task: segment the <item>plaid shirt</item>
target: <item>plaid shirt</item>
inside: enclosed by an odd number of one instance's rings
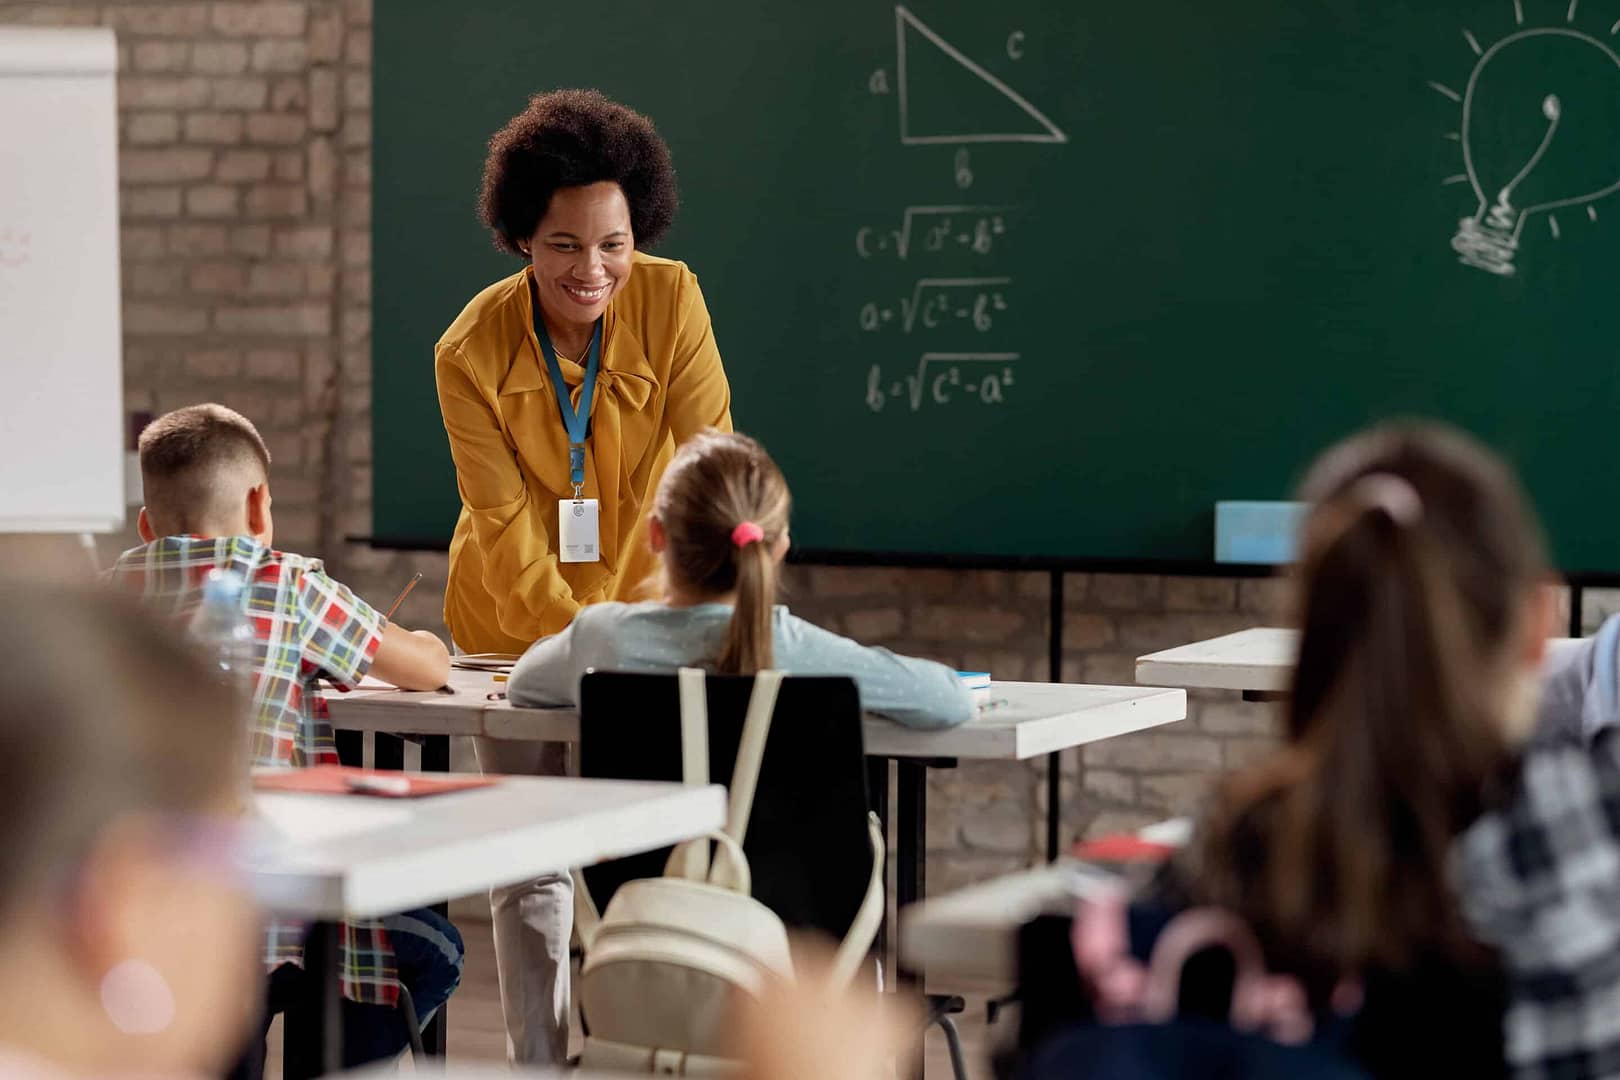
[[[334,735],[317,681],[323,677],[346,691],[357,686],[377,653],[386,623],[383,616],[325,573],[320,560],[275,551],[246,536],[208,538],[171,535],[121,554],[109,575],[115,583],[141,594],[163,614],[187,621],[201,602],[202,586],[211,569],[235,570],[246,580],[245,605],[259,644],[252,708],[252,746],[255,765],[304,767],[337,761]],[[398,997],[397,974],[393,953],[380,922],[345,923],[340,932],[343,994],[356,1002],[394,1005]],[[289,962],[302,965],[305,924],[272,921],[267,928],[264,958],[268,971]]]
[[[1515,1077],[1620,1077],[1620,732],[1601,733],[1589,750],[1571,746],[1532,751],[1523,763],[1516,788],[1506,806],[1483,816],[1460,836],[1452,852],[1454,878],[1465,914],[1476,936],[1499,950],[1510,981],[1504,1032],[1506,1056]]]

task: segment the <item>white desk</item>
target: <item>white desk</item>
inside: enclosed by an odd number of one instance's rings
[[[1137,682],[1148,685],[1237,690],[1252,694],[1285,694],[1290,686],[1298,650],[1298,631],[1281,628],[1255,628],[1142,656],[1136,661]],[[1556,638],[1549,641],[1548,661],[1566,649],[1578,646],[1579,638]]]
[[[928,974],[1011,985],[1016,978],[1016,937],[1023,924],[1042,914],[1071,914],[1078,898],[1089,889],[1117,887],[1121,879],[1113,873],[1067,857],[1058,862],[986,881],[912,906],[900,914],[900,956],[907,965]],[[1186,844],[1193,828],[1190,819],[1178,818],[1151,825],[1138,833],[1142,838],[1178,846]]]
[[[254,799],[268,842],[257,851],[251,871],[256,894],[267,911],[290,918],[335,920],[381,916],[564,870],[663,847],[723,826],[726,796],[722,787],[540,777],[510,777],[491,787],[412,799],[260,793]]]
[[[1009,702],[958,728],[941,731],[911,730],[883,717],[868,716],[863,727],[867,752],[874,757],[1021,760],[1184,719],[1186,694],[1182,690],[1146,687],[1000,682],[992,686],[992,697]],[[465,735],[529,741],[578,742],[578,712],[572,708],[536,709],[514,707],[506,700],[488,701],[488,694],[505,690],[489,673],[455,669],[446,690],[419,693],[385,689],[325,693],[333,726],[343,729],[417,735]]]
[[[1016,940],[1019,927],[1040,915],[1073,912],[1077,896],[1090,883],[1106,884],[1113,880],[1109,875],[1066,857],[1055,863],[1000,877],[913,905],[900,913],[900,958],[909,967],[932,976],[991,981],[1010,987],[1016,976]]]
[[[273,915],[313,921],[306,957],[307,968],[320,973],[317,992],[321,1029],[314,1034],[327,1072],[336,1072],[339,1060],[337,921],[381,916],[571,868],[662,847],[722,827],[725,815],[725,793],[722,787],[557,778],[511,777],[494,786],[416,799],[391,799],[275,793],[257,793],[254,802],[264,828],[250,858],[251,883],[263,907]]]
[[[1135,662],[1138,683],[1196,688],[1226,689],[1255,692],[1286,692],[1290,684],[1298,650],[1298,634],[1296,630],[1277,628],[1255,628],[1142,656]]]

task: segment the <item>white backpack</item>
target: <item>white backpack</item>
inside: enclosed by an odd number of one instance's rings
[[[729,790],[728,819],[724,830],[676,847],[662,877],[635,880],[621,886],[600,916],[579,873],[575,873],[576,928],[585,951],[578,998],[590,1030],[580,1063],[585,1068],[666,1075],[715,1076],[739,1074],[741,1064],[724,1056],[730,1042],[730,1018],[739,994],[756,995],[768,978],[793,976],[787,931],[777,915],[752,897],[749,867],[742,850],[764,751],[783,672],[768,670],[756,674]],[[883,913],[884,843],[874,815],[870,819],[872,869],[868,889],[833,965],[835,977],[847,981],[856,974],[876,935]],[[708,729],[704,671],[681,668],[679,679],[684,783],[708,784]],[[718,844],[711,866],[709,842]]]

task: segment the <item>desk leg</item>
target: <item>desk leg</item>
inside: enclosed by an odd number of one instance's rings
[[[895,909],[898,915],[924,895],[926,888],[926,794],[927,766],[917,759],[896,759],[896,868]],[[897,946],[896,983],[903,991],[925,992],[922,976],[899,963]],[[913,1080],[921,1080],[924,1074],[923,1047],[919,1040],[917,1062],[911,1074]]]
[[[1047,831],[1046,854],[1048,862],[1055,861],[1059,855],[1061,835],[1062,800],[1061,795],[1062,755],[1060,751],[1053,751],[1047,755]]]
[[[897,856],[895,893],[897,910],[902,910],[922,898],[926,891],[926,793],[927,765],[918,759],[897,759]],[[907,973],[901,971],[902,980],[908,979]]]
[[[363,765],[365,740],[364,732],[352,730],[337,730],[334,734],[336,749],[341,763],[347,766],[356,767]]]
[[[1056,683],[1062,682],[1062,663],[1064,647],[1065,603],[1065,580],[1063,570],[1049,571],[1049,601],[1048,682]],[[1062,754],[1058,750],[1047,754],[1047,825],[1046,850],[1048,863],[1057,859],[1060,847]]]
[[[343,1039],[341,1021],[341,989],[339,977],[339,940],[337,923],[322,921],[312,925],[305,944],[305,971],[315,974],[311,984],[310,1017],[314,1020],[315,1058],[319,1063],[320,1075],[335,1074],[341,1070],[343,1059]]]
[[[423,772],[447,773],[450,769],[450,736],[431,735],[424,737],[421,748],[421,766]],[[431,1056],[443,1059],[447,1056],[448,1024],[447,1016],[450,1002],[445,1002],[424,1029],[422,1034],[424,1050]],[[448,903],[433,905],[433,910],[448,919]]]
[[[890,758],[869,757],[867,761],[869,807],[878,817],[886,848],[888,844],[890,813]],[[890,981],[892,970],[889,954],[889,944],[894,939],[886,903],[885,910],[874,945],[876,954],[882,966],[885,984]],[[885,865],[884,872],[885,896],[891,895],[888,886],[888,869]]]
[[[438,772],[443,773],[450,772],[451,745],[449,736],[439,735],[424,736],[422,743],[421,764],[422,772]]]
[[[373,767],[379,770],[402,771],[404,767],[404,741],[399,735],[377,732],[373,736]]]
[[[373,735],[373,764],[376,769],[399,771],[404,769],[404,740],[398,735],[378,732]],[[450,754],[449,736],[423,736],[421,743],[421,763],[423,772],[449,772]],[[446,1056],[448,1002],[438,1010],[422,1032],[423,1049],[431,1056],[442,1058]],[[448,904],[441,903],[433,906],[433,910],[448,919]],[[364,736],[358,732],[338,732],[339,737],[347,735],[360,739]]]

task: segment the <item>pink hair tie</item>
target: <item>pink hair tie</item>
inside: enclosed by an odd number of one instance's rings
[[[763,541],[765,535],[763,530],[758,524],[748,521],[744,521],[735,526],[731,535],[732,543],[740,549],[750,543]]]

